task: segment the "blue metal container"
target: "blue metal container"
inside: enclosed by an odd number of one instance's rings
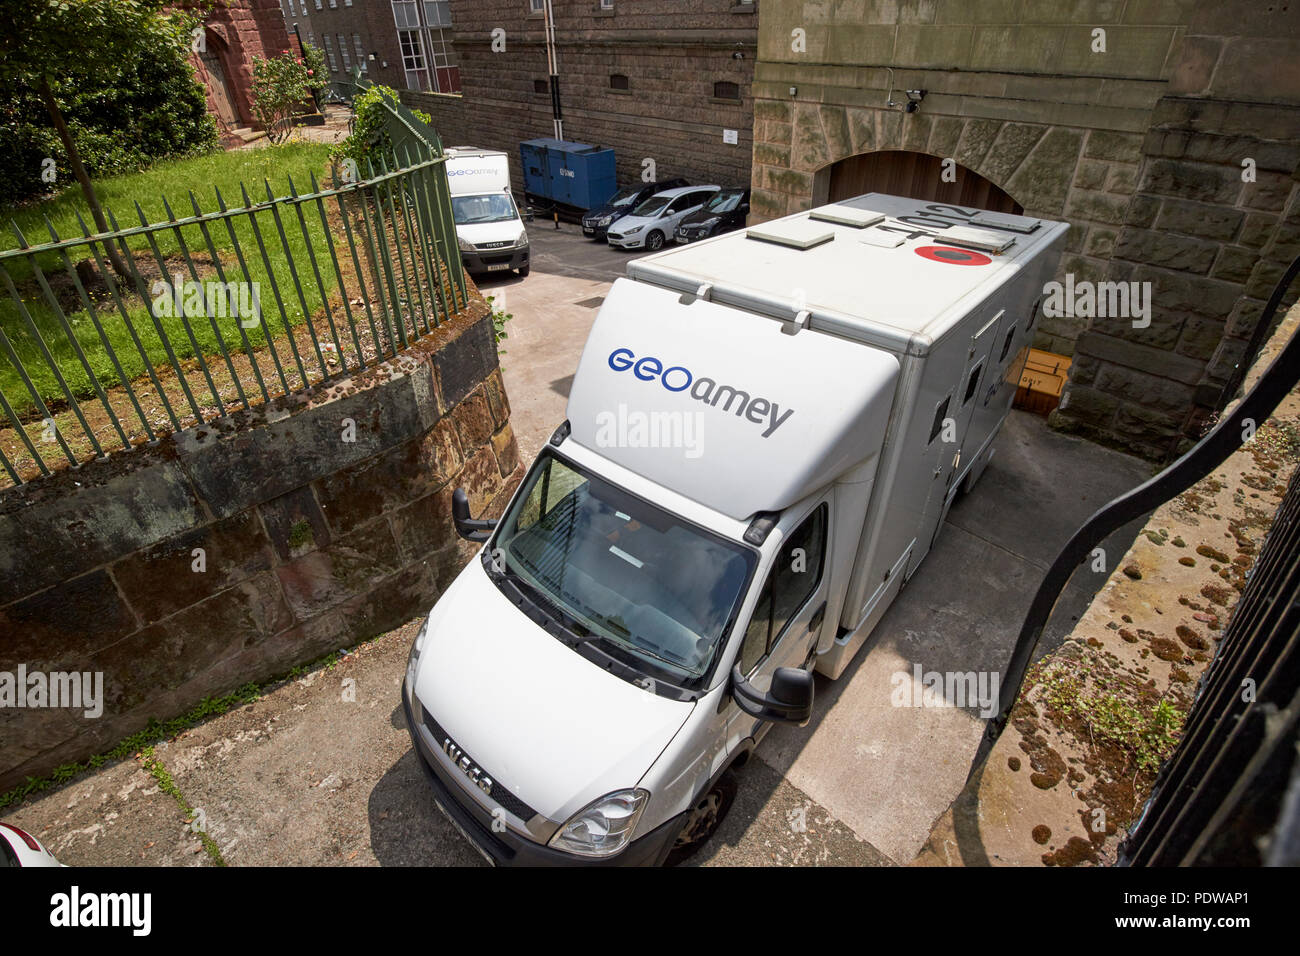
[[[519,143],[526,194],[583,211],[603,205],[617,190],[614,149],[548,138],[539,138]]]

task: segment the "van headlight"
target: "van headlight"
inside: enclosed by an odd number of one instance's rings
[[[515,248],[525,248],[530,244],[526,230],[522,230],[515,242]]]
[[[650,795],[646,790],[631,789],[610,793],[593,802],[573,816],[549,842],[553,848],[588,857],[609,857],[621,851],[630,842],[640,816]]]
[[[419,630],[413,643],[409,654],[406,675],[406,680],[408,695],[413,695],[416,675],[418,671],[418,663],[428,628],[428,617],[427,615]]]
[[[472,243],[458,236],[457,239],[458,248],[463,252],[474,252],[475,248]]]

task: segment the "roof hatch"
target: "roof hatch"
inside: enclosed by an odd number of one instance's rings
[[[780,220],[770,223],[748,228],[746,232],[748,238],[777,244],[801,250],[808,249],[834,239],[835,231],[827,226],[821,226],[806,219],[796,220]]]

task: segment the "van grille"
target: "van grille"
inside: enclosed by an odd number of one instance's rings
[[[492,793],[486,795],[516,817],[526,822],[538,815],[536,811],[512,793],[507,785],[480,764],[478,765],[493,781]],[[436,744],[440,749],[444,740],[453,739],[441,727],[426,708],[421,704],[423,722],[434,738]]]

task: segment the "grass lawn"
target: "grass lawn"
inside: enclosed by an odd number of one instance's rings
[[[267,199],[265,179],[276,196],[288,195],[290,176],[298,194],[311,192],[311,175],[327,177],[329,145],[298,142],[275,147],[215,153],[160,164],[144,172],[108,178],[95,183],[104,209],[113,213],[121,229],[140,225],[137,201],[149,222],[165,221],[164,195],[177,219],[193,215],[189,193],[193,191],[203,213],[218,211],[215,189],[219,189],[228,209],[245,205],[239,184],[244,183],[254,204]],[[337,286],[318,207],[314,204],[279,206],[284,241],[269,210],[255,216],[267,256],[264,261],[249,215],[231,218],[252,281],[260,285],[261,313],[274,333],[283,333],[285,319],[293,326],[304,321],[304,309],[288,263],[295,262],[307,315],[321,311],[322,299],[307,249],[314,251],[326,296]],[[99,322],[130,380],[168,361],[147,302],[133,291],[122,300],[144,351],[143,357],[105,287],[90,288]],[[1,262],[75,396],[92,396],[89,378],[25,255]],[[47,251],[36,259],[65,313],[95,377],[107,388],[121,384],[96,326],[82,305],[62,254]],[[49,200],[17,210],[0,211],[6,223],[13,218],[31,246],[50,242],[46,216],[62,239],[82,236],[76,212],[94,229],[81,192],[74,184]],[[238,317],[195,317],[188,320],[173,316],[158,318],[177,357],[220,354],[214,323],[229,351],[243,351]],[[62,401],[63,393],[22,316],[18,305],[0,276],[0,323],[45,401]],[[225,222],[209,222],[207,231],[230,283],[244,280]],[[0,353],[0,389],[21,414],[35,407],[15,367]],[[197,225],[180,230],[203,280],[218,278],[204,235]],[[182,258],[176,232],[169,229],[151,234],[169,274],[179,271],[191,278]],[[126,240],[149,285],[158,278],[149,237],[140,234]],[[68,249],[70,264],[94,259],[88,245]],[[254,349],[266,341],[261,325],[245,330]],[[6,229],[0,248],[18,248],[17,239]],[[316,329],[323,339],[330,335],[323,319]],[[283,319],[273,291],[273,279],[283,305]]]

